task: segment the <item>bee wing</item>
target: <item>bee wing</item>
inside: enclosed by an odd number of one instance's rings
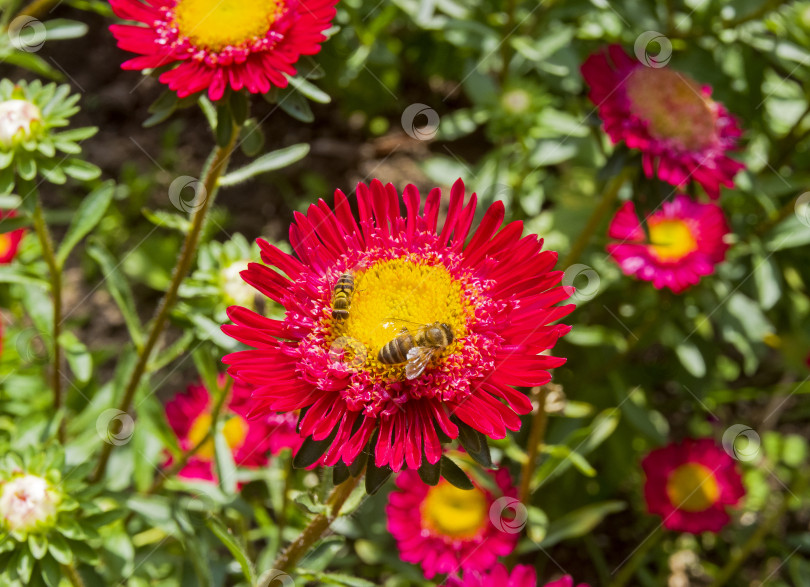
[[[405,368],[405,372],[407,379],[414,379],[423,373],[427,365],[430,361],[437,349],[431,347],[417,346],[409,350],[407,354],[407,363]]]

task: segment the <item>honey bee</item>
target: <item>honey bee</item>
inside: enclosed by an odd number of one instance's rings
[[[343,273],[338,279],[333,289],[332,314],[333,319],[342,321],[348,319],[352,296],[354,291],[354,278],[352,274],[348,273]]]
[[[451,326],[445,323],[435,322],[436,323],[422,325],[413,335],[407,328],[403,328],[399,335],[384,345],[380,350],[377,358],[380,363],[393,365],[407,362],[405,372],[407,379],[414,379],[422,374],[432,358],[441,353],[454,341],[454,334]]]

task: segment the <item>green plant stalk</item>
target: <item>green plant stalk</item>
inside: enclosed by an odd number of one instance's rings
[[[15,18],[21,16],[28,16],[36,18],[41,18],[45,16],[58,4],[62,1],[60,0],[35,0],[19,11],[19,12]]]
[[[588,245],[594,233],[603,221],[603,219],[612,208],[618,196],[619,191],[629,176],[629,172],[625,170],[615,176],[608,186],[599,203],[590,216],[585,227],[572,246],[569,253],[565,258],[561,266],[564,270],[577,262]]]
[[[610,584],[610,587],[623,587],[634,575],[645,559],[650,550],[656,546],[660,541],[664,534],[662,526],[659,524],[653,532],[636,550],[622,567],[620,571]]]
[[[294,542],[289,545],[278,557],[274,563],[272,568],[277,571],[288,572],[293,570],[298,562],[322,536],[339,514],[342,507],[363,476],[362,472],[356,477],[351,477],[339,485],[334,487],[327,500],[327,511],[315,516]]]
[[[232,378],[228,378],[225,388],[221,392],[211,412],[211,426],[203,437],[192,447],[183,453],[173,465],[160,476],[146,492],[148,494],[152,494],[156,492],[164,485],[166,481],[175,476],[202,447],[205,443],[211,439],[216,429],[217,423],[225,403],[231,392],[234,381]]]
[[[168,288],[157,309],[151,325],[147,339],[138,354],[138,359],[126,386],[124,394],[118,408],[122,412],[128,412],[145,372],[151,356],[159,340],[168,320],[170,312],[177,300],[179,287],[188,273],[195,258],[206,216],[215,199],[218,181],[226,168],[239,136],[239,129],[234,128],[229,143],[223,147],[217,146],[212,153],[204,168],[202,176],[203,194],[203,202],[193,211],[190,226]],[[114,444],[104,443],[98,465],[91,478],[92,482],[98,482],[103,476]]]
[[[787,511],[788,507],[788,498],[783,495],[782,502],[774,510],[757,528],[754,532],[738,551],[733,554],[726,564],[720,571],[712,585],[715,587],[720,587],[726,584],[736,573],[741,565],[759,545],[766,536],[772,531],[774,527]]]
[[[549,389],[545,386],[541,386],[535,395],[538,404],[533,414],[527,448],[528,453],[526,462],[523,465],[521,473],[521,482],[519,492],[519,499],[520,503],[526,506],[530,497],[530,483],[533,471],[535,467],[538,453],[543,443],[548,419],[547,413],[545,407]]]
[[[73,587],[86,587],[79,573],[75,566],[71,564],[72,565],[61,565],[62,570],[64,574],[69,580]]]
[[[53,345],[53,361],[51,377],[51,386],[53,394],[54,411],[58,412],[62,407],[63,402],[61,378],[61,347],[59,341],[61,332],[62,314],[62,281],[61,268],[56,258],[52,237],[45,221],[40,198],[38,191],[34,188],[35,203],[33,213],[34,228],[40,242],[43,257],[48,267],[50,277],[53,314],[53,329],[51,334]],[[64,419],[57,432],[59,441],[64,443],[65,437]]]

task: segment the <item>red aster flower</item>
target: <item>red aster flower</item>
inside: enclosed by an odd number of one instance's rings
[[[7,264],[11,262],[15,256],[19,247],[19,244],[25,232],[25,229],[19,229],[0,234],[0,264]],[[13,211],[4,211],[0,210],[0,219],[13,217],[17,214]]]
[[[454,573],[460,570],[482,571],[491,568],[499,556],[506,556],[514,550],[519,533],[500,530],[490,521],[490,510],[498,496],[477,485],[471,490],[460,489],[443,480],[432,487],[423,482],[415,471],[404,471],[396,479],[397,489],[390,493],[387,507],[388,529],[396,541],[402,560],[421,565],[427,579],[441,573]],[[489,473],[504,496],[514,497],[516,493],[506,469]]]
[[[535,568],[525,565],[516,565],[511,574],[503,564],[497,564],[488,572],[465,571],[462,577],[449,577],[447,581],[448,587],[538,587]],[[571,575],[566,575],[558,580],[545,584],[544,587],[575,587]],[[590,587],[586,584],[580,584],[576,587]]]
[[[248,409],[246,402],[250,399],[251,387],[235,380],[227,406],[221,417],[226,418],[223,433],[237,465],[247,468],[257,468],[268,464],[267,453],[277,454],[282,448],[290,447],[295,452],[301,443],[295,431],[296,417],[292,414],[248,421],[246,417]],[[179,393],[166,406],[166,414],[170,425],[177,436],[180,448],[186,451],[197,445],[207,434],[212,424],[212,405],[210,392],[201,384],[189,386],[185,393]],[[214,449],[213,439],[208,439],[177,475],[181,477],[211,481],[215,480],[213,465]],[[171,458],[165,465],[171,465]]]
[[[646,217],[647,235],[637,215],[634,204],[628,201],[617,212],[610,224],[608,236],[622,241],[607,245],[607,250],[626,275],[633,275],[645,281],[651,281],[657,289],[667,287],[676,293],[680,293],[699,282],[702,276],[712,274],[716,265],[724,260],[728,246],[723,238],[730,231],[720,206],[696,202],[683,195],[677,195],[673,202],[664,202],[659,210]]]
[[[468,242],[476,205],[476,195],[464,206],[465,192],[461,179],[452,188],[444,227],[437,227],[441,190],[431,190],[421,211],[422,197],[412,184],[404,188],[405,216],[400,215],[401,200],[394,187],[377,181],[357,186],[360,223],[352,217],[348,199],[340,190],[335,193],[335,213],[321,200],[304,215],[297,212],[289,236],[297,258],[259,240],[264,265],[253,263],[241,274],[246,281],[287,309],[284,320],[271,320],[245,308],[231,307],[228,314],[235,324],[222,327],[224,332],[254,348],[225,356],[232,373],[255,387],[252,414],[260,415],[275,411],[307,410],[299,422],[301,435],[319,442],[322,465],[351,464],[374,436],[372,451],[377,468],[387,465],[395,471],[439,462],[442,450],[437,429],[456,439],[463,424],[491,438],[504,438],[508,429],[520,429],[520,415],[533,409],[526,395],[511,386],[539,386],[551,380],[547,369],[563,364],[565,360],[543,354],[571,327],[550,324],[568,314],[574,306],[554,307],[568,296],[559,283],[563,272],[552,271],[558,256],[553,252],[541,252],[542,241],[533,235],[521,238],[523,223],[513,222],[500,229],[505,211],[501,202],[491,205]],[[347,318],[332,317],[333,291],[340,277],[349,271],[354,281]],[[380,352],[392,340],[413,337],[406,347],[420,347],[411,358],[429,358],[419,374],[401,347],[396,361]],[[443,339],[428,342],[425,325],[438,325],[432,332]]]
[[[123,63],[123,69],[138,70],[176,65],[160,75],[159,79],[182,97],[207,89],[211,100],[219,100],[228,86],[237,91],[246,88],[252,93],[266,93],[273,87],[287,87],[286,74],[295,75],[295,65],[301,55],[316,54],[326,37],[322,34],[329,26],[336,13],[335,6],[338,0],[147,0],[146,4],[138,0],[110,0],[116,16],[146,25],[111,25],[111,30],[120,48],[141,55]]]
[[[722,104],[711,99],[711,87],[700,85],[688,76],[672,69],[648,67],[628,56],[619,45],[612,45],[588,58],[581,68],[583,77],[590,87],[590,99],[597,106],[606,131],[613,143],[624,141],[627,146],[641,151],[644,170],[648,178],[657,175],[661,180],[682,188],[692,179],[699,183],[713,199],[719,197],[721,185],[733,188],[733,177],[744,165],[730,158],[727,153],[735,148],[741,132],[735,120]]]
[[[735,460],[710,439],[687,439],[681,444],[671,444],[653,451],[641,461],[646,477],[644,491],[649,513],[660,515],[663,519],[662,525],[668,529],[696,534],[706,531],[719,532],[730,520],[726,507],[736,505],[745,493]]]

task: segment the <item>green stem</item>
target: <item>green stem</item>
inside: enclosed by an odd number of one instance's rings
[[[53,394],[54,411],[58,412],[62,407],[63,402],[62,393],[61,370],[61,347],[59,341],[61,332],[62,314],[62,283],[61,268],[56,258],[52,237],[46,223],[38,191],[34,188],[35,203],[33,213],[34,228],[40,242],[43,257],[48,267],[51,285],[53,322],[52,330],[53,354],[53,361],[51,377],[51,386]],[[64,443],[65,437],[64,425],[60,425],[58,432],[59,441]]]
[[[774,510],[757,528],[754,532],[738,551],[733,554],[726,564],[720,571],[712,585],[715,587],[720,587],[728,582],[735,575],[742,563],[746,561],[750,555],[759,545],[762,541],[772,530],[777,523],[784,515],[788,508],[788,498],[783,496],[782,501]]]
[[[525,506],[530,498],[530,482],[536,463],[538,453],[543,443],[547,424],[547,413],[545,407],[549,389],[547,386],[542,386],[535,392],[535,398],[537,405],[533,414],[527,447],[528,453],[526,462],[523,465],[521,475],[521,482],[519,492],[519,502]]]
[[[17,17],[22,16],[28,16],[36,18],[41,18],[47,15],[61,0],[34,0],[20,11],[17,15]]]
[[[603,219],[612,208],[618,196],[619,191],[629,176],[629,172],[626,170],[613,178],[612,182],[608,186],[601,200],[589,218],[585,227],[572,246],[570,252],[564,260],[561,266],[564,270],[574,264],[580,257],[589,244],[594,232],[602,223]]]
[[[633,577],[638,569],[644,561],[649,551],[659,543],[664,534],[661,524],[656,528],[637,549],[625,563],[621,566],[621,570],[610,584],[610,587],[621,587],[627,584],[629,580]]]
[[[293,543],[292,543],[281,553],[273,564],[273,569],[278,571],[289,572],[293,570],[298,562],[322,536],[333,522],[339,515],[342,507],[363,476],[360,474],[356,477],[351,477],[338,486],[334,487],[326,503],[328,511],[316,515]]]
[[[86,587],[79,573],[75,566],[71,564],[72,565],[61,565],[62,570],[64,574],[69,580],[71,584],[75,587]]]
[[[117,408],[122,412],[128,412],[145,372],[151,356],[159,340],[168,320],[170,312],[177,299],[179,287],[187,275],[195,258],[206,216],[214,201],[217,188],[217,182],[226,168],[238,138],[238,129],[234,127],[229,143],[225,146],[215,148],[204,169],[202,180],[203,201],[197,205],[192,214],[190,228],[187,234],[169,286],[156,311],[146,342],[139,351],[136,364],[125,388],[124,394]],[[98,465],[92,477],[93,481],[98,482],[103,476],[114,444],[104,443]]]

